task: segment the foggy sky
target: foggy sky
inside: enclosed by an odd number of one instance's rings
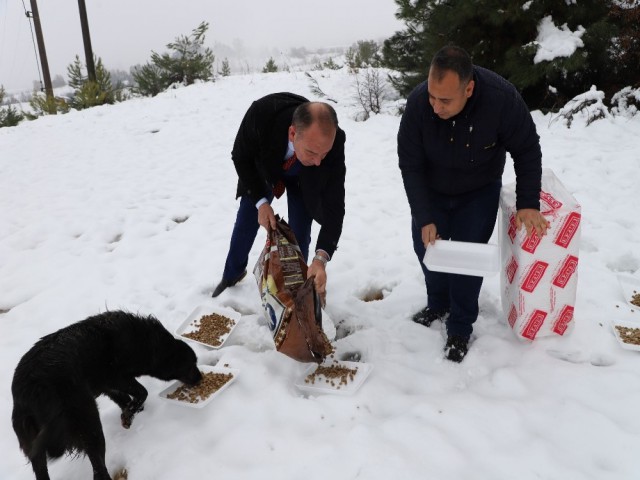
[[[387,38],[404,26],[393,16],[398,7],[393,0],[325,0],[321,2],[274,0],[106,0],[86,0],[93,52],[102,59],[107,69],[129,70],[130,66],[148,62],[152,50],[160,53],[166,51],[165,45],[180,35],[187,35],[204,20],[210,23],[205,45],[211,47],[216,43],[242,45],[248,48],[277,49],[285,53],[292,47],[305,47],[309,49],[334,46],[348,46],[359,40],[379,40]],[[38,64],[36,60],[29,22],[24,13],[23,4],[31,11],[30,0],[0,0],[0,83],[9,91],[32,89],[32,80],[38,80]],[[84,65],[84,53],[77,0],[38,0],[38,6],[52,80],[58,73],[67,80],[66,68],[78,54]]]

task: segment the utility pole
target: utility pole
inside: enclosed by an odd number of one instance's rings
[[[96,74],[92,49],[87,14],[85,0],[78,0],[81,24],[84,46],[87,70],[89,82],[90,81],[96,82]]]
[[[31,6],[31,15],[34,21],[34,25],[37,39],[37,43],[40,57],[46,95],[48,102],[51,106],[50,114],[56,114],[53,91],[47,57],[39,15],[36,0],[30,0]]]

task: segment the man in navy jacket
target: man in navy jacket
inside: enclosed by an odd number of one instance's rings
[[[314,219],[321,225],[313,258],[308,270],[308,276],[315,276],[316,291],[324,297],[326,285],[326,265],[334,253],[341,235],[345,209],[345,178],[346,172],[344,152],[345,134],[339,127],[335,111],[328,103],[310,102],[305,98],[291,93],[283,92],[268,95],[253,102],[243,118],[233,146],[232,159],[239,177],[236,196],[241,198],[221,281],[211,295],[215,297],[244,278],[249,254],[260,225],[267,229],[276,227],[275,215],[271,203],[275,196],[282,193],[281,187],[287,191],[288,222],[297,239],[304,258],[308,260],[311,226]]]
[[[416,87],[409,96],[398,133],[399,164],[411,211],[414,249],[424,273],[427,290],[427,307],[414,315],[413,320],[426,326],[437,320],[446,320],[447,336],[445,358],[460,363],[466,354],[473,324],[478,317],[478,300],[483,277],[430,272],[422,262],[427,246],[439,239],[487,243],[491,236],[496,220],[506,152],[513,158],[516,177],[516,223],[519,230],[524,225],[529,236],[534,229],[540,236],[546,233],[549,224],[539,212],[539,197],[541,186],[541,150],[534,122],[526,105],[514,86],[495,73],[473,65],[468,53],[459,47],[447,46],[440,50],[432,60],[427,80]]]

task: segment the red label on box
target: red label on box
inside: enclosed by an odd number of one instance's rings
[[[518,267],[518,264],[515,257],[512,256],[506,268],[506,275],[509,283],[510,285],[513,281],[514,277]]]
[[[515,219],[515,214],[512,214],[509,219],[509,222],[508,235],[512,243],[513,243],[514,240],[516,235],[517,229]]]
[[[528,252],[533,254],[541,241],[541,237],[537,233],[535,229],[530,236],[526,237],[522,245],[522,249]]]
[[[554,198],[551,194],[543,191],[540,191],[540,200],[549,208],[541,208],[541,212],[546,213],[550,211],[556,210],[560,208],[563,204],[559,201]]]
[[[553,327],[553,332],[554,332],[560,335],[564,334],[567,328],[569,323],[572,321],[574,312],[574,307],[570,306],[571,305],[566,305],[563,309]]]
[[[564,222],[561,228],[555,238],[554,243],[564,248],[567,248],[574,236],[578,229],[580,223],[581,217],[580,213],[575,212],[571,212],[567,217]]]
[[[563,288],[566,286],[574,272],[577,270],[578,261],[577,257],[572,255],[568,255],[564,261],[560,269],[557,274],[553,279],[552,284],[558,287]]]
[[[517,318],[517,312],[516,308],[514,304],[512,304],[511,307],[508,317],[508,322],[512,329],[514,326],[515,322]]]
[[[535,310],[531,315],[528,320],[522,332],[522,336],[531,340],[533,340],[543,323],[548,313],[540,310]]]
[[[521,289],[530,293],[534,291],[544,274],[549,265],[548,263],[541,261],[536,261],[530,268],[528,272],[521,285]]]

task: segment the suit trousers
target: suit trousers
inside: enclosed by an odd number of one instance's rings
[[[498,180],[477,190],[459,195],[447,195],[430,192],[429,199],[437,232],[442,239],[470,242],[488,243],[496,222],[502,181]],[[483,277],[433,272],[424,265],[423,260],[426,250],[421,237],[421,230],[412,219],[412,233],[414,248],[424,274],[427,292],[428,308],[435,310],[451,310],[446,326],[448,335],[453,335],[468,339],[473,329],[472,325],[476,321],[479,311],[478,301]]]
[[[252,199],[248,196],[242,196],[232,234],[228,253],[225,263],[223,278],[233,282],[248,266],[248,257],[260,226],[258,222],[258,212]],[[288,223],[295,235],[304,258],[307,262],[309,249],[312,217],[307,211],[299,185],[296,177],[285,176],[283,179],[286,187],[288,212]],[[272,194],[268,201],[274,200]]]

